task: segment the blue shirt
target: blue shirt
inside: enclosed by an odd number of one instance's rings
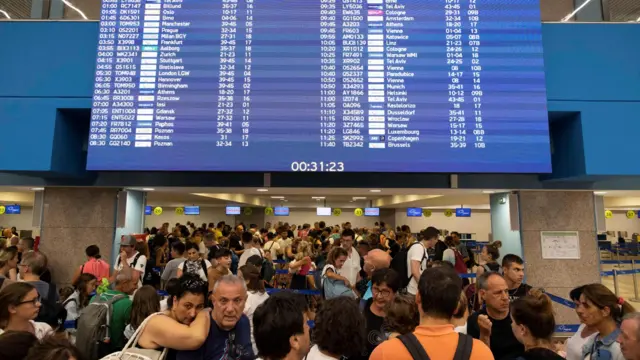
[[[250,323],[248,318],[244,314],[242,316],[232,331],[226,331],[219,328],[216,322],[212,319],[209,333],[205,342],[200,349],[192,351],[181,351],[177,353],[176,360],[252,360],[255,358],[252,347],[250,335]],[[234,347],[235,349],[235,356],[231,354]]]
[[[620,329],[618,328],[606,337],[600,339],[599,335],[591,338],[583,347],[583,358],[590,354],[592,360],[620,360],[624,359],[621,352],[620,345],[617,341],[617,339],[620,334]]]

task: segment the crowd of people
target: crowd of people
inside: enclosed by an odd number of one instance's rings
[[[460,240],[458,232],[446,234],[431,226],[414,234],[407,225],[394,228],[378,222],[371,228],[352,228],[350,223],[328,226],[322,221],[313,224],[291,225],[285,223],[258,225],[197,224],[164,224],[158,228],[145,229],[144,235],[125,235],[120,240],[120,255],[110,264],[104,261],[96,244],[85,248],[86,261],[76,267],[69,287],[59,287],[52,283],[46,255],[35,248],[34,239],[14,236],[15,229],[7,229],[0,243],[0,360],[46,359],[51,360],[145,359],[209,360],[232,359],[294,360],[361,359],[382,360],[427,359],[442,360],[536,360],[541,359],[598,360],[640,360],[640,316],[629,303],[600,284],[579,285],[569,293],[582,326],[563,345],[554,341],[556,322],[551,300],[544,290],[525,284],[525,261],[516,254],[500,254],[501,244],[498,240],[484,246],[478,256]]]

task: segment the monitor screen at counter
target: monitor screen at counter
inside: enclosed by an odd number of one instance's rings
[[[549,133],[539,0],[449,1],[428,0],[329,2],[318,0],[292,1],[234,1],[234,8],[223,8],[218,0],[129,0],[125,9],[116,1],[104,2],[101,12],[87,162],[88,170],[175,171],[526,173],[546,173],[551,171]]]
[[[185,206],[184,209],[184,215],[199,215],[200,213],[200,207],[198,206]]]
[[[239,206],[227,206],[226,209],[226,215],[240,215],[241,209]]]

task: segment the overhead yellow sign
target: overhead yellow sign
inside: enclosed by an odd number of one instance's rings
[[[608,210],[606,210],[605,213],[605,218],[609,219],[613,217],[613,215],[612,211]]]
[[[243,213],[245,216],[249,216],[253,214],[252,213],[253,211],[251,207],[246,207],[243,209]]]
[[[632,219],[636,217],[636,212],[632,210],[628,210],[626,213],[626,217],[629,219]]]
[[[447,209],[444,211],[444,215],[447,217],[452,217],[454,212],[450,209]]]
[[[162,214],[163,212],[163,211],[162,207],[156,207],[153,209],[153,213],[158,216]]]
[[[359,208],[358,208],[354,210],[354,214],[359,217],[362,216],[363,216],[364,212],[363,209]]]
[[[5,206],[0,206],[0,214],[4,214],[6,211],[6,210]]]
[[[178,215],[184,215],[184,208],[182,207],[177,207],[175,210],[175,214]]]
[[[332,212],[333,216],[340,216],[342,212],[340,208],[334,208]]]
[[[268,207],[264,209],[265,216],[266,215],[273,215],[274,211],[272,207]]]
[[[425,217],[431,217],[432,213],[432,211],[428,209],[423,209],[422,211],[422,215]]]

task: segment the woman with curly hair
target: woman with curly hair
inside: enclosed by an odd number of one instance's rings
[[[323,302],[315,318],[315,325],[313,336],[315,344],[311,349],[306,358],[308,360],[340,359],[344,356],[351,357],[360,355],[365,348],[365,321],[364,317],[360,311],[357,303],[352,298],[344,297],[337,297]]]

